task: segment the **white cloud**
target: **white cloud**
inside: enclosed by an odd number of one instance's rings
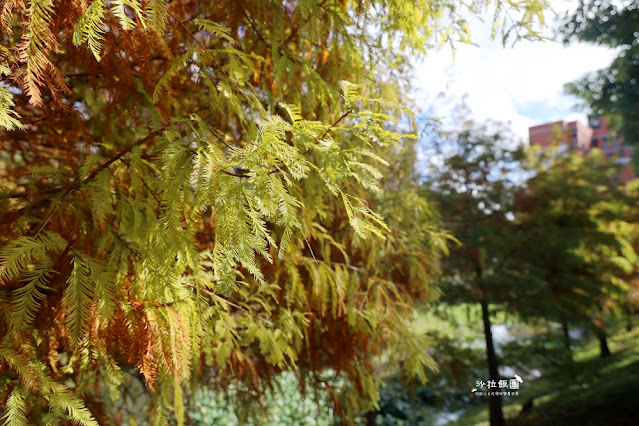
[[[430,108],[435,94],[444,92],[448,98],[460,98],[466,94],[466,104],[471,108],[473,116],[478,119],[492,119],[512,123],[513,128],[520,137],[527,139],[529,126],[543,122],[564,119],[579,119],[585,122],[585,114],[576,112],[571,108],[577,101],[563,93],[563,85],[578,78],[587,72],[608,66],[616,54],[614,50],[581,43],[574,43],[567,46],[553,41],[539,42],[523,41],[511,46],[504,47],[500,41],[490,39],[489,19],[482,23],[478,18],[469,19],[475,45],[459,45],[454,56],[449,48],[431,54],[415,67],[417,98]],[[575,3],[553,0],[555,10],[562,13]],[[547,21],[552,28],[553,15],[547,12]],[[435,111],[444,114],[448,112],[435,106]]]

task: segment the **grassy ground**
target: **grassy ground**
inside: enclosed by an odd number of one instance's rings
[[[629,332],[620,327],[609,340],[609,346],[614,355],[605,359],[600,359],[598,343],[595,339],[576,351],[573,369],[565,367],[545,371],[539,379],[523,382],[519,396],[504,397],[504,414],[509,425],[604,425],[608,426],[625,425],[639,425],[639,413],[637,401],[639,392],[639,327]],[[487,403],[470,409],[453,424],[457,425],[488,425]],[[522,406],[533,397],[533,408],[521,414]]]

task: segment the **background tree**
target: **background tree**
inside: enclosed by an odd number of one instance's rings
[[[0,236],[0,395],[7,424],[55,423],[68,418],[85,425],[108,420],[104,405],[117,396],[130,374],[138,374],[153,391],[149,415],[159,425],[174,415],[178,424],[184,423],[183,388],[202,377],[219,389],[236,380],[246,387],[244,398],[253,401],[281,370],[299,368],[310,382],[327,366],[349,379],[349,391],[344,399],[334,397],[338,412],[347,418],[374,407],[377,394],[370,354],[392,346],[407,375],[424,376],[431,363],[421,338],[404,326],[410,299],[426,296],[438,239],[422,202],[385,224],[378,212],[398,187],[379,185],[386,157],[400,148],[402,128],[393,117],[406,117],[406,58],[435,44],[434,33],[446,42],[468,37],[459,2],[256,1],[178,2],[163,0],[90,1],[14,0],[0,6],[0,119],[2,147]],[[517,4],[515,24],[531,31],[546,1],[532,0]],[[490,1],[470,4],[471,11],[485,8]],[[505,12],[498,1],[497,19]]]
[[[544,153],[536,152],[532,157],[536,172],[517,195],[517,207],[516,218],[521,235],[522,249],[513,254],[521,262],[520,269],[539,285],[528,288],[526,296],[518,310],[524,317],[531,316],[559,322],[562,326],[566,348],[570,351],[569,323],[592,325],[600,341],[602,356],[610,355],[602,316],[604,309],[612,309],[617,301],[622,300],[627,288],[624,275],[632,270],[636,255],[624,230],[628,225],[622,212],[626,201],[619,183],[612,178],[616,167],[597,149],[587,156],[554,151]]]
[[[443,260],[442,292],[450,302],[480,303],[481,308],[489,378],[496,383],[500,380],[499,364],[491,329],[491,316],[490,307],[503,302],[512,290],[505,291],[511,284],[508,280],[508,254],[511,250],[513,242],[509,234],[512,230],[512,195],[516,186],[518,162],[522,157],[522,151],[517,146],[511,131],[501,124],[489,122],[483,125],[469,121],[460,123],[460,129],[443,135],[437,140],[440,156],[436,157],[426,179],[430,196],[436,201],[442,214],[442,220],[461,245],[451,247],[451,255]],[[489,396],[491,425],[504,425],[501,396]]]
[[[580,79],[565,86],[567,92],[578,97],[594,114],[607,116],[616,125],[629,143],[636,143],[639,139],[639,40],[636,30],[639,19],[639,2],[635,1],[617,2],[609,0],[580,0],[579,5],[574,13],[564,17],[564,25],[562,30],[566,43],[575,39],[619,49],[619,54],[609,67],[587,74]]]

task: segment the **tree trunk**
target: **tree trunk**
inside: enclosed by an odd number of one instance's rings
[[[489,379],[493,381],[498,382],[500,379],[498,371],[498,361],[494,346],[491,328],[488,305],[486,298],[482,295],[481,305],[486,345],[487,359],[489,374]],[[505,424],[502,408],[502,400],[500,395],[492,396],[488,395],[489,401],[490,425],[493,426],[504,426]]]
[[[598,316],[595,321],[595,330],[600,346],[600,358],[606,358],[612,355],[611,354],[607,341],[607,336],[605,324],[603,317],[603,309],[600,307]]]
[[[598,328],[597,330],[597,334],[600,346],[600,357],[602,358],[606,358],[611,356],[611,353],[607,343],[607,336],[605,330],[606,329]]]
[[[376,411],[370,411],[365,414],[366,425],[369,426],[376,426],[376,417],[378,412]]]

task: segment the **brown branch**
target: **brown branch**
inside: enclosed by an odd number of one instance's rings
[[[122,245],[139,259],[142,259],[142,256],[124,240],[120,234],[114,230],[111,230],[111,232]]]
[[[114,228],[109,227],[110,233],[127,249],[139,259],[142,259],[142,256],[126,242],[118,232]],[[84,214],[87,219],[92,220],[93,218],[92,214],[84,208],[78,209]]]
[[[240,178],[248,178],[252,176],[248,174],[238,174],[231,172],[226,171],[222,169],[219,169],[217,170],[228,175]]]
[[[322,264],[326,264],[331,265],[340,266],[359,272],[363,272],[363,268],[353,266],[345,263],[328,261],[322,261],[314,259],[310,259],[308,258],[303,260],[313,263]]]
[[[272,326],[276,326],[274,323],[251,312],[235,303],[228,300],[209,290],[204,288],[198,287],[192,284],[185,282],[181,282],[185,285],[195,289],[203,292],[208,295],[241,311]]]
[[[205,47],[186,26],[180,19],[171,12],[167,11],[170,16],[173,17],[177,24],[181,26],[188,34],[198,45],[206,54],[207,49]],[[224,72],[223,70],[220,71]]]
[[[176,22],[180,25],[195,42],[201,49],[203,54],[210,59],[214,67],[227,79],[229,79],[229,77],[225,70],[218,64],[208,50],[186,26],[179,18],[169,11],[167,11],[169,15],[173,17]],[[238,93],[248,100],[248,96],[243,92],[240,89],[236,82],[233,82],[234,86],[238,89]],[[204,71],[204,73],[209,79],[212,82],[213,86],[217,88],[216,83],[210,75]]]
[[[29,194],[28,192],[23,192],[19,193],[11,193],[1,194],[0,192],[0,198],[11,198],[15,199],[20,198],[26,198],[30,195]]]
[[[156,196],[155,192],[151,189],[142,176],[140,176],[140,179],[142,183],[153,197],[155,199],[159,206],[163,205],[162,204],[158,197]]]
[[[77,238],[78,237],[74,237],[73,239],[67,242],[67,244],[61,253],[56,262],[53,269],[57,271],[57,269],[61,266],[64,259],[69,252],[72,246],[75,242]]]
[[[48,215],[46,219],[35,234],[36,237],[46,226],[62,203],[60,201],[75,191],[83,185],[86,184],[92,180],[103,170],[107,168],[112,164],[117,161],[130,151],[136,146],[140,145],[153,139],[162,133],[170,124],[168,124],[157,130],[152,132],[145,137],[135,142],[124,148],[108,160],[103,163],[98,167],[88,176],[83,181],[77,182],[71,186],[59,197],[58,202]]]
[[[252,176],[249,174],[239,174],[227,171],[216,166],[213,166],[216,171],[219,172],[232,176],[240,178],[248,178]],[[198,154],[197,153],[197,151],[192,148],[188,150],[194,155]],[[248,173],[250,173],[250,170],[247,170]]]
[[[148,191],[156,201],[159,206],[163,205],[155,193],[146,182],[142,175],[139,176],[141,182],[143,185]],[[126,160],[122,160],[129,168],[130,169],[131,168],[130,164],[131,163]]]
[[[74,190],[78,187],[82,185],[86,184],[92,180],[103,170],[107,168],[112,164],[131,151],[135,147],[151,140],[158,136],[163,132],[164,132],[169,125],[166,125],[161,128],[157,130],[152,132],[145,137],[135,142],[124,148],[114,156],[109,159],[102,164],[98,167],[84,180],[76,184]]]
[[[213,135],[213,136],[225,145],[229,150],[232,149],[230,145],[229,145],[218,135],[213,131],[211,132]]]
[[[314,145],[316,145],[323,139],[327,136],[329,132],[333,129],[344,119],[354,111],[352,110],[348,110],[339,117],[334,123],[330,125],[322,135],[315,143]],[[310,146],[307,150],[302,153],[302,156],[306,156],[308,154],[313,150]],[[269,175],[277,173],[281,171],[281,169],[277,168],[269,172]]]
[[[246,11],[244,9],[243,13],[245,17],[249,24],[256,34],[259,40],[260,41],[264,44],[270,49],[272,49],[272,45],[263,38],[263,37],[255,25],[249,17]]]
[[[339,117],[334,123],[330,125],[322,135],[315,143],[316,146],[322,139],[323,139],[327,136],[330,131],[334,128],[344,119],[354,111],[352,110],[348,110]],[[307,155],[312,149],[313,148],[309,148],[301,155]]]
[[[318,140],[313,144],[316,145],[323,139],[327,136],[329,132],[333,129],[344,119],[354,111],[352,110],[348,110],[339,117],[334,123],[330,125]],[[280,172],[281,170],[280,168],[276,168],[268,173],[271,175]],[[312,148],[309,147],[307,150],[302,153],[302,156],[305,156],[311,152]]]

